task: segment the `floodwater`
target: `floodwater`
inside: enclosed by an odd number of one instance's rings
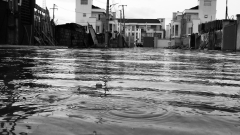
[[[81,50],[63,49],[0,49],[0,134],[5,135],[239,135],[240,131],[240,53],[201,51],[177,50],[151,49],[149,48],[136,48],[132,49],[85,49]],[[96,87],[97,84],[103,87]]]

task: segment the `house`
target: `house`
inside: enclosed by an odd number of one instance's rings
[[[173,18],[171,24],[171,31],[168,33],[171,33],[171,38],[178,40],[179,38],[179,41],[182,37],[186,37],[189,35],[193,33],[198,33],[198,26],[200,23],[204,23],[216,20],[216,10],[217,0],[198,0],[198,5],[192,8],[188,9],[186,9],[182,12],[177,12],[173,13]]]
[[[181,25],[183,13],[181,12],[176,12],[178,13],[173,13],[173,18],[171,24],[171,38],[180,38],[181,29]]]
[[[125,22],[125,36],[133,36],[135,42],[138,38],[138,42],[142,42],[144,37],[152,37],[165,38],[165,19],[163,18],[160,18],[156,19],[126,19]],[[119,22],[118,27],[118,31],[120,31],[121,26],[122,28],[123,23],[120,22],[124,22],[123,21],[119,19],[118,22]]]
[[[85,26],[86,31],[88,32],[88,27],[87,29],[88,23],[93,26],[93,30],[94,29],[96,33],[104,33],[104,27],[106,20],[106,10],[93,5],[93,0],[76,0],[76,23],[80,25]],[[117,31],[117,21],[115,20],[116,16],[115,13],[110,12],[109,21],[109,30],[107,30],[112,32],[113,33],[116,29]]]

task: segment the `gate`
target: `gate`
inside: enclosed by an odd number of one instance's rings
[[[231,25],[226,25],[228,26],[224,27],[223,34],[223,41],[222,50],[236,50],[236,46],[237,32],[237,25],[235,24],[229,24]]]
[[[143,47],[154,47],[154,37],[144,37]]]

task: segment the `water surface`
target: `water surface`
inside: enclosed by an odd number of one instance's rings
[[[109,135],[145,135],[150,134],[193,135],[210,135],[239,135],[240,129],[240,53],[235,53],[208,51],[171,50],[144,48],[136,48],[134,49],[85,49],[81,50],[63,49],[35,50],[37,49],[0,49],[0,134],[14,134],[25,135],[29,134],[40,135],[58,135],[62,134],[77,135],[90,135],[94,134]],[[102,84],[103,88],[96,88],[96,84]]]

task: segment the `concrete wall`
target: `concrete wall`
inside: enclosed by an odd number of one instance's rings
[[[154,47],[159,48],[165,48],[169,46],[171,46],[171,44],[169,44],[170,40],[164,39],[158,39],[157,41],[157,45]]]
[[[184,47],[185,46],[189,46],[190,44],[190,37],[187,37],[182,39]]]
[[[169,39],[170,37],[170,26],[168,24],[166,27],[166,38]]]
[[[204,5],[205,1],[205,0],[199,0],[199,17],[201,21],[201,23],[204,23],[215,20],[216,19],[216,15],[217,9],[216,11],[217,5],[217,0],[206,0],[212,2],[211,3],[211,6],[208,6]],[[205,18],[206,14],[207,16],[209,17]]]
[[[181,40],[182,39],[178,38],[173,39],[175,40],[175,45],[181,45]]]

